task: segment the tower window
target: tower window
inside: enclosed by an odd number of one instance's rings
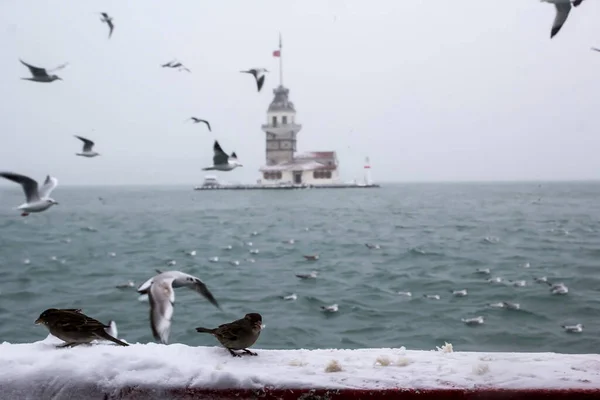
[[[272,118],[272,124],[273,126],[277,126],[277,118],[278,117],[274,116]]]
[[[287,116],[283,116],[282,119],[282,124],[285,125],[287,124]]]

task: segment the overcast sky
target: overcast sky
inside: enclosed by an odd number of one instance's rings
[[[429,181],[575,179],[600,179],[600,53],[590,51],[591,46],[600,47],[600,1],[586,1],[572,12],[559,35],[549,40],[555,6],[535,0],[465,0],[459,3],[446,0],[409,1],[385,0],[294,0],[178,1],[140,0],[68,1],[8,0],[0,1],[0,86],[2,93],[0,112],[0,168],[42,179],[48,172],[65,184],[198,184],[206,174],[200,169],[212,163],[212,141],[217,138],[226,152],[235,151],[245,167],[216,175],[231,182],[254,182],[265,159],[265,137],[260,128],[278,81],[278,59],[271,57],[283,32],[284,81],[298,112],[296,120],[304,126],[298,137],[298,150],[337,150],[343,180],[362,177],[364,156],[370,156],[375,181]],[[65,80],[44,84],[20,80],[30,74],[18,59],[49,69],[68,61],[70,66],[56,73]],[[74,133],[91,138],[102,156],[90,160],[73,155],[81,148]],[[250,76],[238,71],[253,67],[265,67],[271,71],[260,94]],[[191,74],[160,68],[160,64],[176,57],[192,70]],[[99,21],[100,10],[114,17],[115,29],[112,39],[107,40],[107,26]],[[203,126],[183,122],[192,115],[211,121],[212,134]]]

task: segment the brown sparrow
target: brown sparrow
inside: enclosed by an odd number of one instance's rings
[[[82,344],[88,344],[94,340],[101,339],[111,341],[122,346],[127,346],[129,345],[110,335],[106,330],[110,328],[110,325],[106,325],[97,320],[87,316],[81,312],[81,309],[55,309],[51,308],[43,312],[35,322],[35,324],[42,324],[46,326],[52,335],[66,342],[56,347],[73,347]]]
[[[210,329],[200,327],[196,328],[197,332],[209,333],[215,336],[222,345],[229,350],[230,354],[235,357],[241,357],[241,355],[232,350],[242,350],[247,354],[257,356],[257,353],[251,352],[246,348],[253,345],[257,340],[260,334],[262,327],[262,316],[257,313],[249,313],[243,318],[230,323],[220,325],[218,328]]]

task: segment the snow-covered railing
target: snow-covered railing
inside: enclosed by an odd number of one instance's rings
[[[257,398],[266,399],[334,399],[338,398],[369,399],[387,398],[412,399],[508,399],[524,398],[528,400],[560,398],[587,399],[600,398],[600,355],[575,355],[548,353],[492,353],[454,352],[449,344],[435,351],[410,351],[403,348],[344,350],[268,350],[252,349],[259,355],[234,358],[221,347],[196,347],[180,344],[163,345],[152,343],[120,347],[102,343],[94,346],[81,346],[69,349],[56,349],[57,339],[49,337],[42,341],[29,344],[15,344],[3,343],[0,347],[0,399],[97,399],[190,399],[194,398],[233,399]]]

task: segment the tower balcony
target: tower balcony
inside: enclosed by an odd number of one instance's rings
[[[282,124],[281,122],[276,124],[261,124],[261,128],[264,132],[268,132],[272,133],[276,135],[292,132],[297,133],[302,129],[302,124],[290,123]]]

